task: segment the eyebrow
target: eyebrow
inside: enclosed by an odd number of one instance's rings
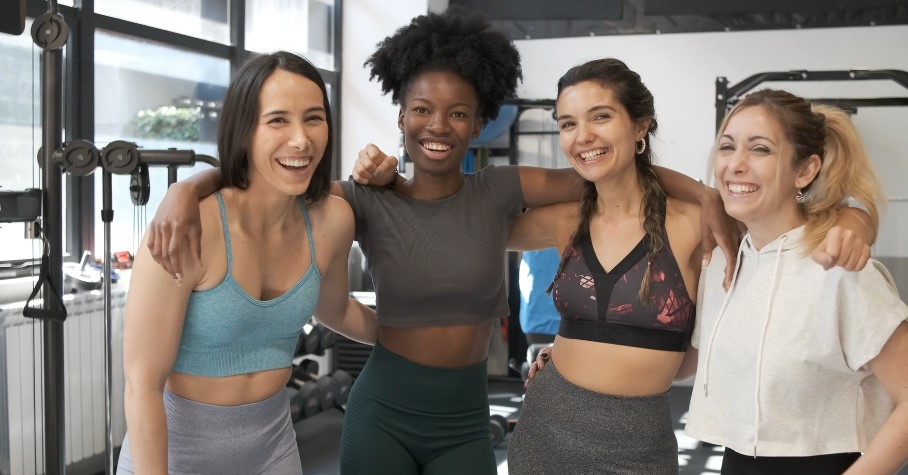
[[[430,105],[434,105],[434,102],[429,98],[427,98],[432,96],[421,97],[423,96],[416,96],[411,98],[410,102],[421,102],[426,103]],[[465,102],[456,102],[450,105],[452,107],[473,107],[473,105],[469,103]]]
[[[594,106],[587,110],[587,113],[591,113],[596,112],[603,110],[608,110],[616,113],[616,109],[608,105],[603,104]],[[556,121],[568,118],[572,118],[573,116],[569,114],[563,114],[555,117]]]
[[[265,117],[279,115],[285,115],[289,114],[289,111],[283,110],[272,110],[274,111],[269,111],[262,114],[262,117]],[[313,112],[326,112],[325,108],[320,106],[312,107],[305,110],[303,114],[307,114]]]
[[[775,141],[769,138],[764,136],[755,135],[753,136],[748,137],[748,141],[751,142],[762,139],[763,140],[770,142],[771,144],[776,145]],[[727,134],[723,134],[720,138],[731,140],[733,141],[734,139],[731,135]]]

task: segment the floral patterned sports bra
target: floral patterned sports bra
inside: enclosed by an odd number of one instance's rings
[[[686,288],[682,275],[665,236],[663,247],[655,256],[652,262],[649,302],[640,302],[638,294],[647,263],[646,259],[650,244],[650,237],[646,234],[633,250],[608,273],[603,269],[588,237],[579,243],[579,250],[573,246],[566,249],[567,259],[561,272],[555,276],[553,287],[555,306],[562,318],[558,332],[562,337],[667,351],[686,351],[690,338],[695,317],[695,307]]]

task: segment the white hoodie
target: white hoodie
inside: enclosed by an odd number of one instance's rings
[[[687,435],[752,456],[802,456],[863,451],[894,407],[885,390],[866,365],[877,356],[899,323],[908,319],[908,307],[900,300],[890,274],[882,264],[872,259],[861,272],[848,272],[838,267],[826,271],[804,254],[803,225],[788,232],[757,251],[748,233],[741,244],[734,279],[727,295],[722,286],[726,261],[720,249],[715,250],[710,264],[701,277],[697,319],[691,345],[699,349],[699,359],[686,430]]]

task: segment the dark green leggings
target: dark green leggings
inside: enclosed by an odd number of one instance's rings
[[[422,365],[395,354],[377,344],[350,392],[344,423],[341,450],[341,472],[346,475],[361,474],[427,475],[450,474],[497,474],[497,469],[491,444],[486,362],[464,368],[439,368]]]

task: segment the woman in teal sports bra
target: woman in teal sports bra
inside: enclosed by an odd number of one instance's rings
[[[207,251],[201,260],[187,258],[178,282],[154,262],[146,246],[139,246],[127,300],[124,333],[125,404],[128,429],[118,464],[118,473],[243,473],[301,474],[301,465],[284,386],[290,377],[292,356],[302,328],[316,311],[322,324],[367,344],[375,340],[374,312],[347,296],[347,260],[354,229],[351,209],[343,200],[328,195],[331,164],[331,118],[325,85],[313,65],[292,53],[281,52],[252,58],[236,75],[226,92],[218,137],[218,149],[225,188],[201,202],[201,243]]]

